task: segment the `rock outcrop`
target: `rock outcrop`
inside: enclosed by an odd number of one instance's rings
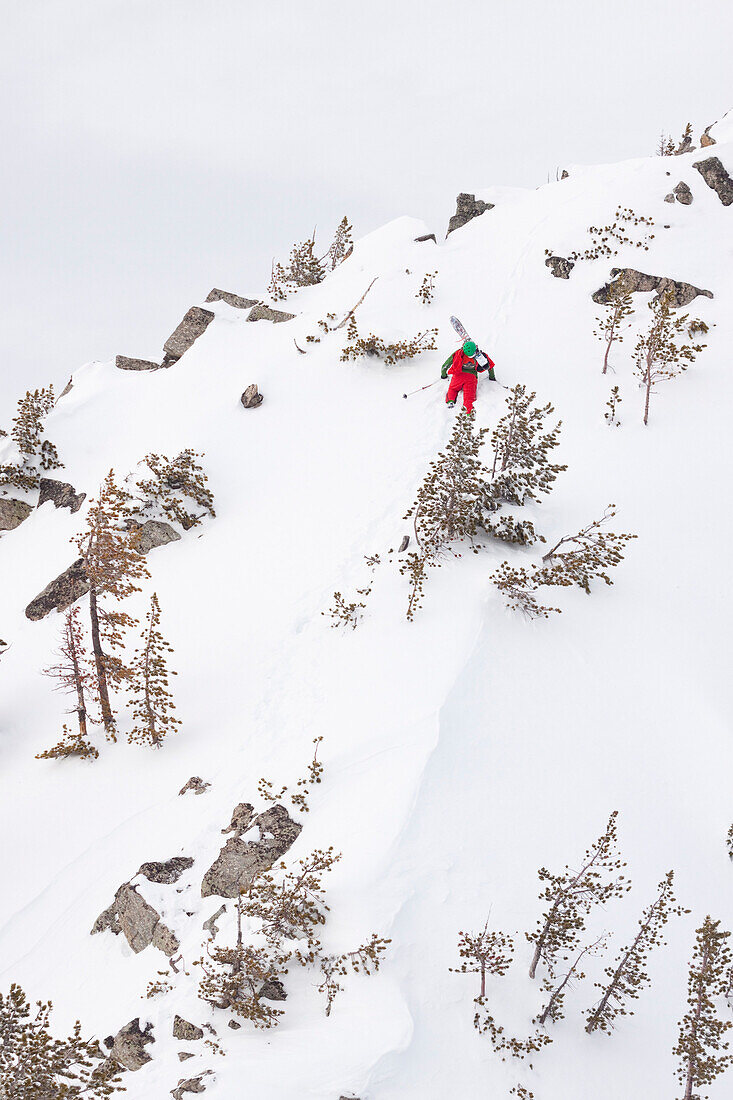
[[[263,403],[263,396],[258,391],[257,384],[253,383],[247,387],[241,396],[240,400],[244,408],[257,408]]]
[[[153,371],[161,369],[161,364],[137,358],[133,358],[121,355],[116,355],[115,365],[117,369],[131,371]]]
[[[553,255],[546,258],[545,265],[550,269],[553,276],[557,278],[568,279],[575,265],[573,261],[562,257]]]
[[[214,895],[226,898],[235,898],[251,884],[257,874],[268,869],[290,849],[302,830],[302,825],[292,820],[284,806],[277,804],[255,818],[251,824],[259,829],[260,841],[243,841],[238,833],[227,841],[217,858],[203,877],[201,892],[203,897]],[[240,804],[239,809],[249,804]]]
[[[194,1041],[202,1039],[204,1034],[203,1030],[199,1027],[186,1020],[179,1015],[175,1015],[173,1023],[172,1035],[175,1039],[183,1041]]]
[[[258,993],[258,998],[273,1001],[285,1001],[287,998],[287,993],[281,981],[276,978],[270,978],[264,982]]]
[[[733,204],[733,180],[727,170],[718,157],[711,157],[705,160],[694,163],[694,167],[702,176],[708,186],[716,192],[722,203],[726,207]]]
[[[477,200],[474,194],[460,193],[456,200],[456,212],[450,219],[446,236],[475,218],[494,208],[494,204],[481,200]]]
[[[51,500],[56,508],[67,508],[73,513],[77,513],[86,497],[86,493],[77,493],[71,484],[48,478],[41,478],[39,498],[37,508]]]
[[[163,924],[158,913],[137,891],[135,887],[126,882],[117,891],[112,905],[102,912],[95,922],[91,931],[93,935],[108,930],[116,935],[123,933],[133,951],[137,954],[151,945],[157,948],[170,958],[178,950],[179,944],[175,934]]]
[[[140,1028],[139,1016],[131,1021],[121,1029],[113,1039],[110,1052],[110,1058],[129,1071],[136,1071],[152,1060],[151,1055],[145,1050],[146,1046],[155,1042],[152,1032],[153,1024],[147,1023],[144,1030]]]
[[[178,1085],[175,1089],[171,1090],[171,1094],[175,1100],[181,1100],[185,1093],[201,1094],[206,1090],[202,1079],[206,1076],[211,1075],[211,1071],[205,1071],[203,1073],[194,1078],[179,1081]]]
[[[200,776],[192,776],[181,789],[178,796],[182,796],[192,789],[197,796],[206,792],[205,791],[211,787],[210,783],[202,780]]]
[[[670,192],[664,198],[665,203],[669,203],[671,204],[675,203],[676,199],[674,193]]]
[[[690,187],[682,181],[680,181],[673,190],[673,195],[676,200],[682,204],[687,205],[691,205],[693,201],[693,196]]]
[[[232,306],[239,309],[250,309],[257,304],[257,300],[248,299],[227,291],[213,288],[206,297],[206,302],[210,302],[223,301]]]
[[[182,874],[193,866],[194,862],[193,858],[185,856],[178,856],[162,862],[153,861],[142,864],[137,873],[144,876],[149,881],[159,884],[173,884],[178,881]]]
[[[714,297],[711,291],[695,287],[691,284],[664,277],[650,275],[631,269],[612,268],[611,273],[613,279],[593,293],[592,300],[599,304],[607,304],[609,288],[622,279],[631,293],[657,292],[657,297],[669,290],[672,295],[671,303],[674,308],[681,308],[691,303],[697,296]]]
[[[203,333],[214,318],[215,313],[198,306],[193,306],[188,311],[180,323],[165,343],[163,366],[167,365],[180,359],[183,355]]]
[[[429,234],[421,235],[414,239],[415,243],[422,243],[430,241],[437,244],[436,236],[433,232]]]
[[[145,555],[152,549],[181,539],[181,535],[168,523],[156,520],[147,520],[137,528],[137,540],[135,546],[139,554]]]
[[[82,559],[78,559],[71,566],[46,586],[38,596],[34,598],[25,609],[25,616],[32,621],[38,621],[54,610],[63,611],[81,597],[89,592],[90,586],[84,568]]]
[[[247,322],[254,322],[262,320],[266,320],[275,323],[282,323],[294,319],[295,315],[290,313],[272,308],[261,303],[257,303],[250,312],[247,318]]]
[[[32,506],[21,500],[12,498],[0,498],[0,532],[13,530],[19,526],[28,516],[33,510]]]

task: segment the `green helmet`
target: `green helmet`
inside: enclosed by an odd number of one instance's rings
[[[469,339],[464,342],[462,348],[463,352],[470,358],[473,358],[477,351],[477,346],[475,342]]]

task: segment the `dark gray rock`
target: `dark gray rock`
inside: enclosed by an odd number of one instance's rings
[[[560,177],[561,181],[565,179],[569,178],[569,173],[567,170],[563,169]]]
[[[658,297],[665,292],[670,291],[672,296],[671,303],[674,308],[681,308],[691,303],[697,296],[714,297],[712,292],[698,288],[689,283],[673,280],[669,278],[650,275],[631,269],[612,268],[611,273],[614,282],[618,282],[622,278],[631,293],[639,292],[643,293],[656,291]],[[606,304],[612,282],[609,282],[592,294],[592,300],[599,304]]]
[[[730,206],[733,202],[733,180],[719,158],[711,157],[706,160],[694,163],[694,166],[702,176],[708,186],[716,192],[724,206]]]
[[[433,243],[437,243],[435,233],[428,234],[422,235],[413,240],[417,243],[423,243],[428,241],[432,241]]]
[[[237,1020],[231,1019],[228,1023],[228,1027],[233,1030],[239,1030],[242,1026]]]
[[[257,874],[268,869],[289,850],[302,830],[302,826],[291,819],[286,809],[281,805],[275,805],[253,820],[260,832],[260,841],[245,841],[236,836],[227,841],[216,860],[203,878],[201,892],[203,897],[214,895],[226,898],[235,898],[251,884]]]
[[[250,309],[257,305],[257,300],[244,298],[230,292],[215,288],[210,291],[205,300],[209,302],[223,301],[236,308],[241,309]]]
[[[266,320],[275,323],[282,323],[294,319],[295,315],[287,312],[272,308],[261,303],[257,303],[251,310],[247,318],[247,322],[254,322],[262,320]]]
[[[181,539],[181,535],[168,523],[155,520],[147,520],[137,528],[137,536],[135,547],[139,554],[145,555],[152,549]]]
[[[693,201],[693,196],[690,187],[681,180],[673,190],[673,193],[677,201],[685,205],[691,205]]]
[[[190,869],[194,863],[193,858],[178,856],[162,862],[153,861],[144,863],[138,870],[138,874],[143,875],[149,881],[160,884],[172,884],[178,881],[184,871]]]
[[[109,930],[116,935],[123,933],[133,951],[137,954],[152,945],[170,957],[178,950],[179,944],[175,934],[162,923],[158,913],[137,891],[135,887],[126,882],[117,891],[113,903],[99,915],[92,928],[91,935]]]
[[[575,266],[574,262],[562,257],[553,255],[546,258],[545,265],[550,269],[553,276],[557,278],[569,279],[571,272]]]
[[[85,573],[82,559],[78,559],[69,568],[48,584],[38,596],[26,607],[25,614],[27,618],[33,621],[38,621],[54,610],[63,611],[81,597],[89,592],[90,586]]]
[[[460,193],[456,200],[456,213],[450,218],[446,236],[475,218],[494,208],[494,204],[488,203],[482,200],[477,200],[474,194]]]
[[[70,393],[73,388],[73,375],[67,383],[63,391],[59,394],[59,399],[65,396]]]
[[[151,361],[136,358],[132,358],[121,355],[116,355],[115,365],[117,369],[131,371],[153,371],[161,369],[161,364]]]
[[[15,529],[23,522],[33,510],[32,506],[24,501],[18,499],[8,498],[0,498],[0,531],[10,531]]]
[[[674,194],[671,192],[665,196],[664,201],[667,203],[675,203],[676,199]]]
[[[244,408],[257,408],[263,403],[263,397],[258,391],[257,384],[253,383],[247,387],[241,396],[240,400]]]
[[[208,782],[204,781],[198,776],[192,776],[182,788],[179,792],[179,797],[191,790],[197,795],[203,794],[212,785]]]
[[[173,1023],[173,1029],[172,1034],[175,1039],[183,1041],[194,1041],[202,1039],[204,1033],[202,1029],[186,1020],[179,1015],[175,1015]]]
[[[188,311],[178,326],[164,344],[164,364],[177,361],[193,344],[203,333],[214,318],[215,313],[198,306],[193,306]]]
[[[191,1058],[195,1057],[194,1052],[188,1052],[182,1051],[178,1053],[178,1059],[182,1062]]]
[[[77,493],[71,484],[48,478],[41,478],[39,498],[37,507],[51,500],[56,508],[69,508],[72,514],[78,512],[83,502],[86,498],[86,493]]]
[[[262,999],[273,1001],[285,1001],[287,998],[287,993],[281,981],[276,978],[272,978],[265,981],[259,991],[258,997]]]
[[[152,1060],[151,1055],[145,1050],[145,1046],[154,1043],[155,1039],[152,1033],[152,1024],[148,1023],[143,1031],[140,1027],[139,1017],[131,1021],[121,1029],[114,1038],[110,1056],[121,1066],[130,1071],[136,1071]]]
[[[682,155],[694,151],[696,147],[692,146],[692,140],[691,135],[685,134],[681,140],[679,146],[674,150],[674,155]]]

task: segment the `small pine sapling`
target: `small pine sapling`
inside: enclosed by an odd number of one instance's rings
[[[35,759],[63,759],[76,756],[81,759],[98,759],[99,753],[95,746],[77,731],[72,730],[64,723],[62,729],[62,737],[55,746],[36,755]]]
[[[648,303],[652,314],[648,331],[639,336],[635,350],[636,374],[645,393],[643,424],[648,425],[651,394],[659,383],[670,380],[687,369],[706,345],[678,343],[679,338],[688,330],[689,315],[675,316],[673,312],[671,291],[666,291]]]
[[[114,651],[124,646],[124,631],[139,624],[126,611],[108,607],[109,601],[119,602],[141,590],[136,581],[149,576],[144,558],[136,551],[136,534],[128,529],[125,522],[130,496],[117,483],[111,469],[104,481],[98,499],[92,502],[86,517],[85,529],[72,540],[78,549],[90,587],[90,608],[91,633],[96,675],[96,693],[106,734],[112,741],[116,740],[116,725],[109,689],[117,689],[129,679],[129,669]]]
[[[618,411],[619,407],[622,402],[622,398],[618,386],[616,385],[611,388],[609,400],[606,403],[606,410],[604,417],[608,426],[620,426],[621,423]]]
[[[296,791],[290,795],[291,805],[302,813],[307,813],[310,809],[308,802],[311,787],[321,783],[324,775],[324,766],[318,759],[319,747],[323,740],[322,735],[313,739],[314,750],[312,758],[308,765],[305,776],[298,779],[296,783]],[[289,790],[288,785],[282,785],[278,792],[272,782],[265,777],[261,777],[258,783],[258,794],[266,801],[275,803],[281,801]]]
[[[345,976],[349,973],[370,975],[378,970],[384,954],[392,940],[372,934],[369,941],[355,950],[340,954],[321,955],[319,961],[320,968],[323,978],[317,989],[326,996],[325,1016],[330,1016],[334,1000],[343,987],[338,979]]]
[[[388,343],[381,337],[374,334],[360,337],[355,319],[352,313],[347,326],[347,342],[341,354],[341,361],[356,360],[363,357],[380,358],[388,367],[400,361],[414,358],[426,351],[435,350],[438,330],[434,328],[419,333],[414,337]]]
[[[733,823],[729,828],[727,835],[727,848],[729,857],[733,862]]]
[[[415,295],[423,304],[428,305],[433,301],[435,286],[435,282],[438,272],[436,271],[424,275],[421,285]]]
[[[462,961],[459,968],[449,968],[452,973],[478,973],[480,977],[479,999],[483,1000],[486,995],[486,975],[504,976],[512,961],[514,952],[514,943],[511,937],[500,932],[488,931],[488,917],[482,930],[474,934],[463,932],[459,933],[458,951]]]
[[[664,945],[664,928],[671,916],[679,916],[690,911],[675,903],[673,892],[674,871],[669,871],[659,885],[657,897],[643,912],[639,922],[639,930],[631,943],[623,948],[612,965],[604,969],[608,981],[595,983],[596,988],[601,990],[601,997],[588,1013],[585,1031],[590,1034],[598,1028],[610,1035],[614,1027],[617,1016],[633,1015],[633,1009],[627,1007],[627,1001],[637,1000],[642,990],[650,983],[647,967],[650,953],[658,946]]]
[[[132,698],[133,727],[128,736],[129,741],[160,747],[166,735],[174,732],[181,723],[174,715],[175,705],[169,686],[169,676],[178,674],[168,668],[167,654],[174,652],[160,630],[161,609],[155,592],[151,598],[151,602],[142,636],[142,646],[136,650],[130,669],[130,690]]]
[[[347,602],[340,592],[335,591],[332,606],[320,614],[331,619],[331,628],[350,627],[355,630],[361,620],[363,611],[366,607],[366,602],[354,600],[351,602]],[[371,591],[371,587],[357,590],[357,595],[368,596]]]
[[[206,514],[215,519],[214,498],[208,486],[207,475],[198,460],[205,456],[188,447],[171,460],[166,455],[148,454],[142,461],[153,475],[136,482],[135,502],[129,509],[131,516],[160,515],[172,522],[178,522],[186,531],[200,525]]]
[[[352,227],[345,215],[337,227],[333,240],[324,259],[331,272],[340,264],[350,257],[354,247],[352,233]]]
[[[547,884],[539,897],[547,906],[534,932],[526,934],[527,941],[535,946],[529,969],[529,977],[534,979],[538,965],[542,962],[551,978],[555,976],[560,961],[569,958],[584,930],[587,915],[594,904],[603,904],[630,889],[630,882],[619,872],[626,864],[620,859],[617,849],[617,811],[613,811],[603,834],[585,853],[577,872],[567,867],[562,873],[554,874],[542,867],[538,873],[540,881]]]
[[[564,1018],[564,1001],[567,990],[572,987],[574,982],[582,981],[585,977],[584,972],[579,969],[581,963],[587,955],[594,955],[603,950],[608,936],[604,933],[592,944],[582,948],[557,984],[549,980],[544,981],[544,989],[551,994],[545,1006],[534,1022],[541,1027],[545,1027],[548,1020],[554,1023],[558,1022]]]
[[[725,997],[732,955],[728,942],[731,933],[720,929],[720,921],[715,921],[708,915],[696,933],[696,941],[688,977],[688,1011],[680,1022],[678,1041],[672,1053],[681,1060],[675,1075],[684,1091],[681,1100],[699,1100],[701,1088],[709,1085],[733,1063],[733,1055],[726,1053],[730,1044],[724,1037],[733,1025],[733,1021],[721,1019],[716,1002]]]
[[[82,1096],[92,1100],[103,1100],[116,1092],[126,1091],[121,1083],[120,1068],[115,1061],[109,1064],[96,1040],[84,1040],[78,1020],[67,1039],[55,1038],[50,1031],[51,1002],[39,1002],[32,1008],[21,986],[12,983],[6,996],[0,993],[0,1096],[9,1100],[64,1100]]]
[[[629,328],[631,323],[628,319],[634,312],[632,296],[623,275],[609,285],[605,306],[606,314],[596,318],[597,327],[593,334],[605,345],[602,373],[606,374],[609,367],[609,356],[613,342],[623,343],[624,334],[623,330]]]

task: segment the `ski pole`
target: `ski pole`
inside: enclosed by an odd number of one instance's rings
[[[443,381],[440,378],[431,383],[428,384],[408,393],[403,394],[403,398],[407,399],[406,398],[433,386],[439,381]]]

